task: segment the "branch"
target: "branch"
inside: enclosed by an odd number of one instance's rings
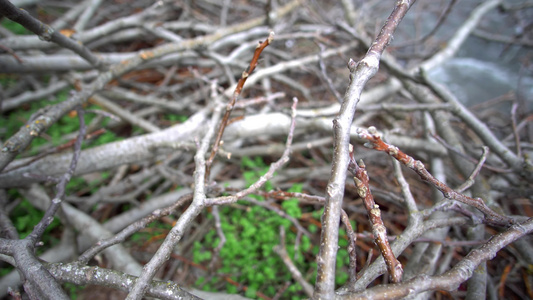
[[[86,130],[83,109],[77,108],[80,126],[78,137],[75,143],[70,165],[66,173],[62,176],[60,181],[57,186],[57,192],[54,198],[50,203],[43,217],[30,234],[25,239],[11,242],[5,252],[6,253],[10,252],[16,262],[16,266],[21,273],[24,279],[24,287],[26,291],[32,298],[37,299],[43,298],[52,299],[68,299],[68,297],[61,287],[55,280],[43,267],[41,263],[36,257],[34,251],[46,229],[52,222],[57,211],[61,205],[65,194],[66,185],[70,181],[78,162],[81,151],[81,147]]]
[[[448,41],[447,46],[434,55],[422,64],[421,68],[428,70],[433,68],[438,65],[439,65],[456,54],[460,47],[475,28],[481,19],[487,12],[501,4],[503,0],[493,0],[489,1],[485,1],[473,10],[469,17],[457,31],[452,38]]]
[[[334,146],[333,160],[330,178],[326,190],[326,202],[322,219],[322,230],[320,243],[321,247],[317,259],[317,277],[313,299],[333,299],[335,284],[335,268],[338,243],[338,234],[340,215],[349,160],[348,155],[348,148],[350,140],[350,130],[356,108],[361,96],[362,91],[368,80],[375,75],[379,67],[379,61],[384,50],[391,40],[393,33],[411,5],[415,1],[398,1],[393,11],[382,28],[380,33],[362,60],[356,64],[351,58],[348,64],[350,71],[350,83],[344,96],[339,115],[333,120]]]
[[[421,68],[421,75],[424,83],[439,97],[454,107],[454,114],[456,115],[476,133],[483,141],[487,145],[504,161],[512,168],[515,170],[521,170],[523,167],[523,163],[519,156],[516,155],[505,146],[495,135],[492,131],[461,103],[451,93],[448,89],[432,81],[426,76],[425,72]]]
[[[72,283],[79,286],[92,285],[98,285],[105,286],[124,291],[128,291],[138,277],[118,272],[114,270],[91,266],[83,266],[76,263],[52,263],[45,266],[50,273],[61,283]],[[186,291],[179,285],[173,282],[153,281],[147,290],[146,295],[150,297],[154,297],[158,299],[181,300],[193,300],[201,299]]]
[[[11,20],[20,24],[30,31],[38,35],[41,40],[50,41],[73,51],[82,57],[95,67],[99,69],[103,68],[103,62],[86,47],[55,30],[51,27],[34,18],[26,11],[22,9],[19,9],[6,0],[0,0],[0,10],[1,14]]]
[[[301,273],[291,260],[286,250],[285,241],[285,230],[283,226],[280,226],[280,245],[276,245],[273,249],[276,254],[278,254],[289,271],[294,279],[298,282],[303,289],[306,294],[311,298],[313,294],[313,289],[312,285],[307,282],[303,277]]]
[[[96,244],[79,256],[77,263],[86,264],[96,255],[103,250],[114,245],[124,242],[127,238],[136,232],[145,227],[152,222],[170,214],[175,210],[186,202],[192,200],[192,194],[185,194],[178,199],[174,204],[164,209],[156,209],[153,213],[146,217],[129,225],[120,232],[110,238],[98,241]]]
[[[394,255],[388,241],[386,229],[381,217],[381,212],[378,205],[375,202],[369,187],[369,178],[364,164],[362,160],[356,163],[353,154],[353,147],[351,147],[350,156],[351,160],[348,168],[354,176],[353,178],[356,186],[358,195],[362,198],[370,220],[375,241],[379,248],[387,266],[387,269],[393,282],[397,283],[401,281],[403,269],[401,264]]]
[[[210,198],[206,199],[206,205],[219,205],[233,203],[252,193],[254,193],[269,180],[274,176],[274,173],[286,163],[289,161],[289,156],[291,152],[291,148],[296,121],[296,106],[298,101],[297,98],[293,98],[292,114],[291,119],[291,123],[287,137],[286,146],[285,150],[280,158],[275,162],[271,164],[268,171],[249,187],[236,193],[233,195],[214,198]]]
[[[386,299],[400,299],[426,291],[433,290],[441,290],[452,291],[457,289],[462,283],[470,278],[477,267],[481,263],[493,259],[496,255],[498,251],[529,233],[533,232],[533,217],[521,224],[514,225],[504,232],[493,237],[486,243],[480,247],[472,251],[462,260],[450,270],[443,274],[434,276],[419,275],[408,281],[398,284],[380,285],[376,287],[368,289],[360,293],[354,293],[337,296],[336,299],[376,299],[386,297]]]
[[[194,157],[195,164],[194,181],[195,186],[192,203],[179,218],[174,226],[170,231],[163,242],[149,262],[145,265],[141,274],[133,286],[126,299],[129,300],[137,299],[138,300],[142,299],[152,279],[157,271],[169,258],[175,246],[181,239],[185,231],[196,217],[201,212],[205,205],[205,183],[204,179],[205,173],[205,155],[208,149],[209,143],[214,134],[214,129],[219,120],[221,105],[216,105],[207,131],[204,136],[200,144]]]
[[[259,57],[263,51],[273,40],[274,36],[274,32],[271,32],[268,38],[263,42],[258,44],[256,48],[252,59],[246,71],[243,72],[241,77],[238,82],[232,97],[231,101],[227,104],[225,113],[220,124],[210,156],[207,161],[206,164],[205,180],[208,181],[210,172],[211,166],[219,148],[223,133],[228,123],[230,115],[235,105],[237,99],[240,95],[246,81],[257,65]]]
[[[459,201],[474,207],[483,213],[488,223],[499,226],[507,226],[515,222],[512,218],[498,214],[488,207],[481,198],[472,198],[457,192],[452,189],[445,184],[434,177],[427,171],[422,162],[414,159],[404,153],[396,147],[383,142],[375,127],[369,127],[368,130],[362,129],[358,130],[359,137],[368,141],[365,146],[388,154],[396,159],[412,170],[416,172],[422,180],[432,185],[440,191],[445,197]]]
[[[143,51],[131,58],[124,60],[119,63],[112,66],[109,71],[102,73],[85,88],[65,101],[60,103],[25,126],[5,142],[0,153],[0,171],[4,169],[20,152],[28,147],[34,138],[44,132],[64,115],[75,107],[84,103],[96,92],[101,90],[111,79],[119,77],[141,65],[160,57],[173,53],[177,53],[198,47],[208,45],[228,35],[248,29],[263,23],[266,17],[261,17],[249,21],[225,28],[220,29],[212,34],[191,39],[185,40],[179,43],[171,43],[158,46],[149,50]],[[275,14],[277,18],[283,17],[299,4],[299,0],[294,0],[279,8]],[[153,6],[156,7],[161,2],[158,2]]]

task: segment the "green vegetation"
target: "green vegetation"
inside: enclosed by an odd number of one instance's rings
[[[1,22],[0,22],[3,27],[7,29],[13,33],[17,35],[25,35],[32,34],[31,32],[26,29],[21,25],[18,23],[16,23],[6,18],[3,18]]]
[[[35,155],[40,153],[43,147],[56,147],[61,145],[76,137],[75,135],[70,135],[79,131],[79,118],[75,115],[67,114],[50,127],[44,134],[34,139],[29,147],[29,155]],[[26,124],[33,114],[44,108],[67,100],[69,88],[59,92],[52,101],[44,99],[40,101],[36,101],[28,104],[26,109],[19,109],[0,118],[0,139],[5,141],[17,132],[20,128]],[[99,145],[119,140],[113,132],[108,131],[90,141],[91,145]],[[88,113],[84,117],[87,125],[95,118],[95,114]],[[89,109],[99,109],[94,104],[86,108]],[[83,148],[88,147],[88,143],[84,142]],[[5,79],[2,83],[9,84]],[[107,119],[103,121],[104,127]],[[69,135],[68,139],[64,138]]]
[[[23,200],[10,212],[10,217],[19,235],[19,238],[24,238],[30,234],[35,226],[37,225],[44,215],[44,212],[33,207],[33,205],[27,200]],[[51,233],[60,228],[61,224],[57,218],[55,218],[46,230],[42,238],[42,242],[44,243],[44,247],[37,248],[37,254],[40,255],[47,249],[58,244],[59,242],[59,237]],[[14,269],[11,267],[0,268],[0,276],[4,276]],[[7,191],[11,197],[21,198],[22,197],[14,188]]]
[[[181,115],[170,113],[166,114],[164,114],[164,119],[169,121],[182,123],[188,120],[188,116],[184,115]]]
[[[285,237],[286,249],[294,263],[304,276],[307,281],[313,284],[316,276],[316,264],[314,260],[320,248],[308,236],[302,235],[298,241],[295,227],[289,220],[268,209],[255,205],[251,205],[246,201],[240,201],[234,206],[220,207],[221,225],[226,238],[226,242],[220,253],[219,260],[220,264],[215,276],[198,278],[196,286],[208,291],[218,291],[223,285],[228,293],[242,293],[249,298],[257,298],[257,291],[272,297],[287,282],[292,282],[283,295],[283,299],[300,299],[306,297],[301,288],[293,279],[280,258],[272,249],[280,243],[279,229],[282,225],[285,229]],[[65,115],[44,134],[34,140],[29,148],[29,154],[34,155],[40,153],[44,148],[55,147],[67,142],[79,128],[78,116],[73,115]],[[27,104],[25,109],[20,109],[4,116],[0,119],[0,139],[6,140],[23,127],[33,114],[44,107],[64,101],[68,98],[68,88],[56,95],[53,101],[43,100]],[[33,208],[28,201],[24,201],[10,214],[22,238],[29,233],[41,218],[43,213]],[[196,241],[193,246],[193,262],[205,265],[213,259],[213,251],[221,241],[213,228],[200,241]],[[244,157],[241,161],[242,174],[248,187],[268,170],[269,166],[259,157],[252,158]],[[79,177],[72,178],[67,187],[67,193],[94,193],[108,177],[110,173],[104,172],[100,178],[91,182]],[[321,212],[301,207],[297,198],[280,202],[280,209],[295,219],[301,219],[304,213],[311,214],[312,218],[319,221]],[[166,233],[172,226],[159,222],[154,222],[148,226],[148,230],[136,233],[131,237],[130,241],[141,245],[157,235]],[[347,273],[341,270],[348,264],[347,244],[346,239],[340,237],[337,261],[337,272],[336,283],[341,286],[347,279]],[[84,147],[108,143],[120,139],[112,132],[108,131],[89,143],[85,142]],[[188,116],[165,114],[164,119],[173,122],[185,122]],[[314,223],[301,222],[311,234],[318,234],[319,229]],[[48,245],[57,242],[53,235],[46,234],[43,241]],[[302,192],[302,184],[294,183],[288,192]],[[0,78],[1,85],[13,84],[11,77]],[[56,219],[47,231],[49,233],[60,225]],[[84,116],[88,125],[95,115],[89,113]],[[262,190],[269,191],[274,187],[267,181]],[[261,195],[250,195],[249,197],[259,201],[265,201]],[[134,134],[145,133],[139,128],[133,127]],[[230,278],[245,290],[232,284],[226,278]],[[77,293],[77,288],[70,289],[71,296]],[[99,109],[90,105],[87,109]],[[2,270],[1,275],[10,270]],[[343,237],[345,233],[341,231]]]
[[[296,250],[295,245],[297,241],[296,230],[291,222],[272,211],[256,205],[250,205],[245,201],[238,201],[239,207],[244,207],[244,209],[227,206],[220,208],[221,225],[227,241],[221,250],[219,259],[221,266],[217,271],[217,275],[208,280],[202,276],[197,280],[196,285],[208,291],[217,291],[221,284],[225,284],[227,292],[232,293],[240,292],[235,285],[225,282],[223,276],[228,276],[234,281],[247,288],[244,296],[257,299],[256,292],[260,291],[270,297],[274,296],[280,287],[287,282],[292,282],[283,295],[283,299],[301,299],[306,297],[302,291],[301,286],[294,281],[280,258],[273,250],[275,246],[280,244],[279,227],[284,226],[286,235],[285,240],[287,252],[307,281],[313,284],[316,276],[316,265],[314,258],[319,250],[318,245],[314,245],[309,237],[302,235]],[[212,259],[212,250],[221,242],[213,228],[201,241],[197,241],[194,245],[194,262],[205,265]],[[241,164],[244,178],[249,186],[267,171],[268,167],[259,156],[253,159],[243,157]],[[281,208],[289,215],[297,219],[301,217],[303,212],[296,198],[281,202]],[[337,266],[339,270],[348,265],[348,255],[346,249],[340,249],[337,259]],[[337,277],[337,284],[341,285],[347,280],[347,276],[342,276],[347,272],[338,272]],[[302,184],[295,184],[288,191],[293,192],[302,192]],[[321,211],[316,211],[311,214],[317,221],[320,217]],[[315,233],[318,228],[310,224],[307,229]],[[250,197],[260,201],[264,200],[260,195],[253,195]],[[346,246],[346,239],[340,238],[340,246]],[[272,185],[267,183],[264,190],[272,190]]]
[[[64,289],[68,294],[69,295],[71,300],[75,300],[78,299],[79,293],[81,291],[85,288],[85,286],[81,286],[71,283],[64,283],[62,285]]]
[[[23,200],[20,204],[16,206],[14,210],[11,212],[10,217],[13,223],[19,234],[20,238],[23,238],[30,234],[34,227],[40,221],[44,214],[45,213],[33,207],[27,200]],[[54,220],[51,224],[46,230],[43,236],[43,241],[45,245],[54,244],[59,241],[58,239],[49,233],[60,226],[60,222],[55,217]],[[14,189],[9,191],[13,193]]]

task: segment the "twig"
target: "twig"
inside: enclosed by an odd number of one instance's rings
[[[427,171],[422,162],[414,159],[404,153],[396,147],[383,142],[375,127],[369,127],[368,130],[359,128],[358,133],[359,137],[368,141],[365,145],[370,148],[387,153],[418,174],[422,180],[432,185],[443,193],[444,197],[456,200],[472,206],[476,208],[484,214],[487,222],[494,225],[501,226],[507,226],[515,222],[512,218],[498,214],[488,207],[481,198],[472,198],[455,191],[434,177]]]
[[[429,111],[444,110],[448,111],[453,109],[452,105],[446,104],[403,104],[385,103],[380,104],[364,106],[360,106],[359,109],[362,112],[381,110],[396,112],[401,111],[401,112],[424,111]]]
[[[100,106],[110,111],[124,120],[133,125],[138,126],[148,132],[158,132],[162,130],[155,125],[148,121],[135,115],[109,100],[102,96],[97,94],[92,96],[93,101]]]
[[[345,227],[346,227],[346,231],[348,240],[348,244],[347,248],[349,256],[349,283],[355,283],[357,276],[356,277],[357,272],[356,267],[357,266],[356,245],[357,235],[354,231],[351,225],[350,220],[347,214],[343,208],[341,211],[341,220]],[[282,191],[269,191],[271,192],[262,193],[267,197],[271,197],[284,199],[291,198],[297,198],[301,201],[305,203],[318,204],[325,204],[325,198],[320,196],[310,195],[303,193],[290,192]]]
[[[246,201],[252,204],[263,207],[266,209],[270,210],[277,214],[281,217],[285,219],[287,219],[296,227],[298,235],[302,233],[306,235],[307,237],[312,238],[312,234],[304,227],[299,223],[297,219],[291,216],[281,209],[275,206],[271,205],[267,202],[263,201],[258,201],[254,199],[250,198],[247,198]]]
[[[497,34],[493,32],[489,32],[478,29],[473,31],[473,35],[479,38],[494,42],[497,42],[512,45],[520,45],[526,47],[533,47],[533,42],[529,39],[527,37],[521,36],[516,35],[512,36],[501,34]]]
[[[431,138],[432,137],[438,142],[451,151],[452,151],[463,158],[473,163],[479,164],[478,163],[480,162],[475,159],[471,157],[452,146],[447,143],[444,139],[439,136],[435,134],[431,134]],[[507,173],[512,172],[512,169],[503,169],[492,166],[485,164],[483,164],[482,168],[485,168],[494,172],[503,173]]]
[[[422,37],[414,40],[406,41],[398,45],[396,44],[393,46],[396,48],[404,47],[408,46],[412,46],[416,44],[423,43],[435,33],[445,21],[449,15],[454,5],[456,4],[457,0],[451,0],[447,5],[443,11],[441,13],[437,22],[433,28],[426,34]]]
[[[291,148],[293,137],[296,121],[295,122],[296,114],[296,106],[298,102],[297,98],[293,98],[292,112],[291,115],[291,123],[286,143],[286,148],[281,157],[275,162],[270,165],[269,170],[248,188],[240,191],[230,196],[225,196],[214,198],[209,198],[205,200],[207,206],[214,205],[220,205],[224,204],[233,203],[246,196],[257,191],[265,182],[269,180],[273,177],[275,172],[282,166],[289,161],[289,156],[291,152]]]
[[[0,44],[0,49],[1,49],[12,55],[21,65],[23,62],[19,56],[11,49],[8,47],[1,45]]]
[[[450,91],[444,87],[430,80],[422,69],[421,70],[420,74],[423,81],[435,94],[446,102],[454,106],[454,113],[474,131],[483,141],[489,147],[504,161],[512,168],[516,170],[522,169],[522,160],[508,149],[494,134],[490,129],[452,95]]]
[[[57,185],[57,192],[46,211],[43,217],[28,236],[24,239],[15,241],[6,241],[6,252],[10,251],[24,280],[24,288],[31,298],[38,299],[42,298],[57,299],[69,299],[61,287],[49,273],[42,268],[42,263],[36,258],[34,253],[36,246],[41,245],[40,241],[45,231],[52,222],[57,211],[60,207],[65,195],[66,185],[70,180],[75,170],[78,163],[81,151],[81,147],[86,130],[83,109],[79,106],[77,110],[80,126],[79,134],[74,146],[74,151],[70,165],[66,173],[61,177],[60,181]]]
[[[419,275],[408,281],[399,284],[383,285],[368,289],[360,293],[351,293],[343,295],[339,295],[336,299],[374,299],[381,298],[386,296],[386,299],[402,299],[410,295],[418,294],[424,291],[433,290],[441,290],[452,291],[457,289],[461,283],[471,277],[476,267],[481,263],[495,257],[497,252],[516,240],[533,231],[533,217],[527,221],[521,224],[514,225],[504,232],[492,237],[489,241],[478,248],[472,251],[462,260],[450,270],[441,275],[430,276],[424,275]]]
[[[505,291],[506,281],[510,272],[512,268],[512,264],[507,264],[509,265],[506,265],[502,273],[499,284],[499,289],[498,294],[500,299],[505,299]]]
[[[81,152],[81,148],[84,137],[85,137],[86,129],[84,117],[84,112],[82,108],[78,106],[77,111],[80,127],[77,139],[74,145],[74,152],[68,171],[62,176],[61,180],[57,186],[57,192],[50,206],[41,220],[34,228],[33,232],[27,237],[32,239],[35,244],[40,240],[46,229],[53,221],[53,217],[59,208],[62,201],[65,195],[66,187],[67,184],[70,180],[75,170],[78,163]]]
[[[112,79],[120,76],[147,62],[171,53],[182,52],[189,49],[210,44],[228,35],[248,29],[263,23],[266,17],[260,17],[243,23],[221,29],[209,35],[186,40],[180,43],[175,43],[165,44],[154,48],[148,51],[143,51],[131,58],[124,60],[119,63],[112,66],[109,71],[103,72],[85,88],[71,97],[66,101],[59,103],[46,113],[27,126],[25,126],[5,142],[0,153],[0,171],[15,158],[17,154],[28,146],[34,138],[44,132],[66,113],[78,105],[85,103],[95,92],[100,90]],[[300,0],[294,0],[276,10],[275,18],[281,18],[298,6]],[[148,10],[152,11],[160,6],[162,2],[158,1]]]
[[[216,105],[209,124],[208,129],[201,141],[194,157],[195,164],[194,181],[195,188],[193,195],[193,200],[191,204],[180,217],[168,234],[162,244],[158,249],[150,261],[144,266],[143,271],[133,286],[126,299],[129,300],[141,300],[148,287],[150,282],[159,268],[167,261],[175,246],[181,239],[185,231],[190,225],[193,219],[197,217],[206,205],[205,198],[205,183],[204,179],[205,171],[205,156],[208,150],[209,144],[215,133],[215,128],[219,121],[221,106]]]
[[[483,16],[492,9],[502,3],[502,0],[490,0],[482,3],[473,10],[469,17],[455,33],[453,37],[448,41],[447,46],[434,55],[429,59],[422,63],[421,67],[426,70],[429,70],[445,61],[451,57],[454,56],[461,46],[478,24]]]
[[[409,216],[411,216],[413,212],[418,212],[418,208],[416,204],[416,202],[411,192],[410,187],[403,174],[401,170],[400,164],[397,160],[393,160],[395,177],[400,185],[402,193],[403,198],[406,206],[409,212]]]
[[[483,153],[479,160],[478,164],[476,166],[469,177],[468,178],[462,185],[455,189],[457,192],[462,193],[474,184],[474,180],[477,176],[481,170],[486,159],[489,153],[489,148],[483,145],[482,150],[483,148]]]
[[[342,103],[342,99],[343,100],[341,96],[335,87],[330,77],[328,76],[327,71],[322,54],[325,50],[325,46],[322,44],[318,44],[320,49],[319,60],[319,66],[322,76],[323,79],[326,83],[328,88],[335,97],[339,103]]]
[[[216,264],[219,259],[219,255],[221,250],[226,242],[226,238],[222,229],[220,215],[218,210],[218,206],[213,206],[212,209],[212,214],[215,220],[215,228],[218,236],[220,240],[217,246],[213,251],[213,256],[209,264],[208,269],[212,272],[217,271],[214,268]]]
[[[46,24],[34,18],[26,11],[22,9],[19,9],[6,0],[0,0],[1,15],[5,16],[15,22],[19,23],[27,29],[38,35],[40,39],[47,41],[51,41],[63,47],[73,51],[85,59],[92,65],[97,68],[103,68],[103,62],[86,47],[82,44],[75,41],[67,37]]]
[[[224,131],[229,120],[230,115],[233,109],[237,99],[240,95],[244,85],[246,81],[257,65],[258,63],[259,57],[264,49],[272,42],[275,34],[271,32],[268,38],[263,42],[258,44],[254,53],[253,57],[247,70],[243,72],[241,77],[238,82],[232,97],[231,101],[227,104],[225,113],[220,124],[211,153],[209,157],[206,162],[206,168],[205,177],[206,183],[209,179],[210,171],[214,158],[217,154]]]
[[[346,228],[346,230],[348,241],[347,251],[349,256],[349,270],[348,268],[349,276],[349,284],[355,284],[357,277],[357,263],[356,244],[357,236],[353,229],[348,216],[344,209],[341,212],[341,219]]]
[[[44,151],[36,155],[29,160],[23,163],[18,165],[11,168],[6,169],[5,172],[12,171],[29,165],[37,161],[42,159],[47,156],[56,153],[58,153],[64,150],[72,147],[75,143],[77,139],[73,139],[63,144]],[[86,135],[84,138],[88,140],[105,133],[105,129],[100,129]]]
[[[98,285],[112,287],[119,290],[128,291],[138,277],[127,274],[120,274],[114,270],[107,269],[93,266],[81,266],[76,263],[54,263],[45,265],[46,270],[56,278],[60,283],[70,283],[78,285]],[[200,298],[184,290],[180,284],[168,281],[153,281],[150,285],[145,295],[159,299],[178,300],[199,300]],[[75,268],[76,274],[71,273]]]
[[[516,116],[516,112],[518,108],[518,103],[514,102],[512,106],[511,113],[511,123],[515,142],[516,150],[516,154],[519,158],[521,155],[520,136],[518,131],[517,129]]]
[[[186,194],[176,201],[173,205],[168,207],[164,209],[158,209],[148,216],[140,220],[129,225],[120,232],[110,238],[103,240],[99,241],[92,247],[87,250],[78,258],[78,262],[82,264],[86,264],[97,254],[103,250],[109,247],[122,242],[127,238],[136,232],[145,227],[152,222],[165,216],[169,215],[176,209],[181,206],[186,202],[192,200],[192,194]]]
[[[290,148],[292,141],[295,126],[296,106],[298,100],[294,97],[292,109],[292,121],[287,139],[287,148],[281,158],[276,162],[272,164],[268,172],[248,188],[231,196],[220,197],[212,199],[206,199],[205,192],[205,157],[210,141],[214,134],[214,129],[219,119],[219,111],[214,111],[208,131],[204,136],[195,155],[195,169],[194,180],[195,188],[193,202],[177,221],[175,226],[171,230],[160,247],[149,262],[145,266],[141,275],[131,290],[126,299],[131,300],[136,299],[140,300],[143,296],[149,284],[156,272],[168,258],[176,243],[180,241],[186,229],[194,218],[207,206],[234,202],[258,189],[268,180],[274,175],[275,171],[283,165],[289,160]]]
[[[362,160],[357,163],[353,155],[353,149],[350,149],[350,156],[351,160],[348,168],[354,176],[353,178],[357,188],[357,192],[362,199],[368,214],[368,216],[372,226],[372,230],[375,240],[375,242],[378,246],[385,261],[388,271],[393,282],[397,283],[401,281],[403,270],[402,265],[394,255],[387,238],[386,228],[381,218],[381,212],[378,205],[375,202],[369,187],[369,178],[364,164]]]
[[[302,287],[305,293],[311,298],[313,294],[313,289],[312,285],[307,282],[303,277],[301,273],[291,260],[286,250],[285,241],[285,228],[282,226],[280,226],[280,245],[277,245],[273,248],[274,252],[278,254],[288,269],[292,276]]]

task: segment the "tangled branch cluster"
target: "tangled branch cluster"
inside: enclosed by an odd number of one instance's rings
[[[518,47],[532,47],[529,32],[508,39],[482,31],[480,23],[497,9],[519,20],[531,10],[531,2],[512,7],[500,0],[481,1],[471,8],[451,2],[402,0],[394,4],[377,1],[186,1],[83,1],[62,6],[52,1],[29,1],[26,11],[6,0],[0,0],[0,16],[26,28],[26,34],[16,35],[4,28],[0,31],[0,138],[2,142],[0,161],[0,261],[17,269],[0,278],[1,296],[26,294],[31,299],[69,299],[63,284],[107,286],[127,293],[126,299],[141,299],[146,296],[167,299],[229,298],[224,292],[207,294],[192,288],[198,272],[222,278],[247,293],[253,289],[234,281],[231,274],[219,274],[221,252],[228,240],[221,222],[221,208],[263,207],[287,220],[296,236],[295,248],[306,235],[319,250],[307,259],[316,263],[311,270],[302,270],[287,243],[286,227],[280,227],[279,245],[265,251],[279,257],[291,279],[285,286],[276,286],[274,296],[257,289],[255,297],[282,299],[293,282],[302,288],[296,295],[316,299],[430,298],[436,294],[477,299],[502,297],[510,293],[517,298],[533,297],[533,251],[528,236],[533,230],[531,207],[533,174],[531,138],[533,129],[527,103],[515,93],[496,95],[485,103],[512,103],[499,113],[482,106],[468,108],[447,88],[426,75],[456,55],[471,34]],[[135,256],[128,240],[157,221],[173,224],[147,258]],[[21,238],[10,215],[23,198],[45,214],[27,236]],[[188,260],[193,244],[205,237],[207,228],[214,228],[219,241],[206,267]],[[239,162],[246,157],[261,157],[270,164],[263,174],[247,185]],[[42,244],[55,217],[63,224],[56,246]],[[437,33],[456,13],[462,23],[451,37],[443,37]],[[77,118],[78,127],[53,138],[47,134],[73,116]],[[436,15],[435,27],[412,34],[421,15]],[[309,213],[306,217],[288,214],[282,203],[297,198],[299,208]],[[7,117],[30,110],[30,114],[15,131]],[[348,264],[338,265],[340,239],[347,239]],[[104,173],[109,175],[95,184],[68,185],[76,177],[88,182]],[[56,98],[61,99],[36,110],[35,102]],[[118,139],[96,142],[110,132]],[[322,210],[320,220],[309,218],[311,212]],[[302,192],[289,191],[295,183],[301,184]],[[339,283],[339,272],[348,273],[347,279]],[[493,266],[487,262],[504,252]],[[517,268],[500,270],[515,261]],[[314,225],[320,229],[316,235],[309,229]],[[515,279],[506,292],[508,277]]]

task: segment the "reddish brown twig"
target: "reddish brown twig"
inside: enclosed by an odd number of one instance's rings
[[[512,266],[513,265],[509,264],[507,265],[506,265],[503,271],[502,275],[500,279],[498,295],[500,299],[505,299],[505,288],[506,284],[505,284],[509,274],[511,272]]]
[[[445,198],[453,199],[474,207],[484,214],[486,222],[493,225],[504,226],[508,226],[516,222],[512,218],[498,214],[487,206],[481,198],[471,198],[452,189],[429,173],[422,162],[415,159],[404,153],[396,147],[383,142],[380,135],[377,131],[375,127],[369,127],[368,130],[359,128],[357,132],[359,137],[368,141],[364,146],[387,153],[409,168],[417,173],[422,180],[432,185],[436,188],[443,194]]]
[[[0,44],[0,49],[1,49],[12,55],[18,62],[22,64],[23,62],[19,56],[10,48]]]
[[[248,68],[243,72],[241,77],[238,82],[232,97],[231,101],[227,104],[225,113],[220,124],[210,156],[206,162],[205,182],[207,182],[210,174],[210,169],[215,156],[217,154],[224,131],[228,123],[230,115],[235,105],[236,101],[240,94],[246,81],[249,76],[253,71],[257,65],[259,57],[263,50],[272,42],[274,37],[274,33],[272,31],[264,42],[258,44],[256,48],[252,59]]]
[[[350,172],[354,175],[354,181],[356,185],[358,194],[362,198],[370,220],[375,241],[379,248],[385,261],[389,273],[392,281],[396,283],[400,282],[402,277],[403,271],[402,265],[394,255],[389,243],[388,240],[385,226],[381,218],[381,213],[379,207],[375,202],[369,187],[369,178],[362,160],[356,163],[353,154],[353,146],[350,145],[350,164],[348,168]]]

